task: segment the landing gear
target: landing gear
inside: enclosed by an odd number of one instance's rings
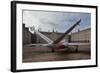
[[[52,52],[55,52],[54,48],[52,48]]]
[[[76,46],[76,48],[75,52],[78,52],[78,46]]]

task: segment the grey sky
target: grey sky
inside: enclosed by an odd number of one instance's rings
[[[26,27],[33,26],[35,27],[35,29],[39,30],[37,29],[41,29],[43,31],[52,31],[54,29],[56,31],[60,32],[64,32],[69,28],[80,19],[81,19],[80,26],[78,26],[72,31],[77,31],[78,29],[82,30],[88,28],[90,28],[91,22],[91,14],[89,13],[83,13],[69,12],[56,12],[52,11],[54,12],[48,11],[34,11],[24,10],[23,13],[23,23],[24,23]]]

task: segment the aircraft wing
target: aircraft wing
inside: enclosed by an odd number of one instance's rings
[[[79,46],[86,45],[90,45],[90,43],[67,43],[68,46]]]
[[[66,35],[72,31],[78,24],[79,26],[79,24],[81,21],[81,19],[78,21],[67,30],[62,36],[53,42],[55,44],[59,43],[65,36]]]
[[[48,46],[50,44],[29,44],[26,46]]]
[[[46,36],[41,33],[38,31],[34,29],[33,29],[36,34],[38,35],[43,39],[50,44],[51,43],[53,43],[53,41]],[[33,28],[34,28],[34,27],[33,26]]]

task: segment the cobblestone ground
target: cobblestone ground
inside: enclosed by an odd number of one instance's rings
[[[68,49],[64,48],[66,49],[57,50],[56,48],[55,52],[51,52],[51,48],[45,47],[40,46],[42,47],[30,47],[26,46],[28,47],[24,46],[23,49],[23,61],[24,63],[29,62],[37,62],[52,61],[60,61],[75,60],[84,60],[82,59],[86,60],[84,59],[90,59],[91,57],[89,52],[79,52],[81,51],[77,52],[73,51],[68,51]]]

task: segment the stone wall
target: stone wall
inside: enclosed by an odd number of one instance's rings
[[[33,36],[32,32],[31,34],[28,28],[24,26],[26,25],[24,23],[23,25],[23,29],[22,27],[23,31],[22,29],[23,34],[22,37],[23,41],[23,45],[32,43],[33,42],[35,41],[32,41],[36,39],[34,37],[36,36]]]
[[[91,29],[89,28],[75,33],[73,33],[71,35],[71,41],[74,42],[78,42],[76,41],[81,42],[90,42],[91,40],[91,31],[90,33]]]

